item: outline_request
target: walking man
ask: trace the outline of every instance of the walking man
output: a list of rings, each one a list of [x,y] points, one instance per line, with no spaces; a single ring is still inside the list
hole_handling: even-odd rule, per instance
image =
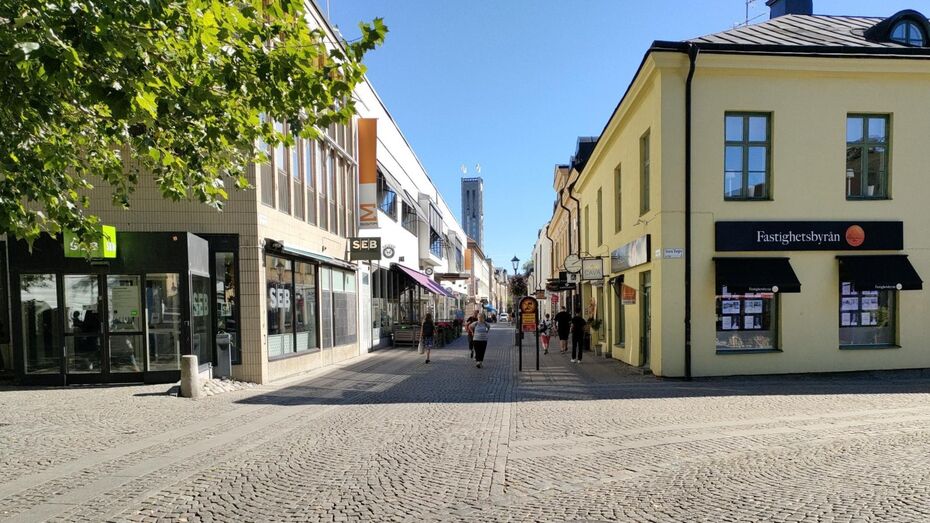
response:
[[[585,331],[587,323],[581,314],[581,310],[576,310],[574,317],[571,320],[572,344],[572,363],[581,363],[582,359]]]
[[[559,338],[560,348],[560,353],[564,354],[568,349],[567,345],[572,319],[565,306],[563,306],[558,314],[557,313],[554,319],[557,333]]]

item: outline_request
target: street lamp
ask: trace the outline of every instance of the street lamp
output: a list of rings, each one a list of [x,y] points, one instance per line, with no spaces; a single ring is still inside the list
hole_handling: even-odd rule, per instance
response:
[[[516,275],[518,270],[519,262],[520,260],[515,255],[511,260],[513,267],[514,275]]]

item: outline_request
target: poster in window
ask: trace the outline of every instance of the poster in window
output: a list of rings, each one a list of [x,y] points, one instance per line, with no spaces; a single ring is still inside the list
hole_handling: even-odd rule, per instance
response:
[[[722,329],[725,330],[732,330],[734,329],[732,320],[733,318],[729,316],[724,316],[722,319]]]
[[[759,299],[754,299],[750,300],[745,300],[745,314],[762,314],[763,310],[763,300]]]
[[[740,300],[723,300],[722,303],[722,312],[724,315],[733,314],[740,314]]]
[[[879,308],[879,300],[878,296],[863,296],[861,299],[861,310],[866,311],[877,311]]]
[[[745,330],[753,330],[755,327],[754,316],[748,315],[744,317],[744,319],[743,326]]]
[[[847,327],[852,325],[851,318],[851,314],[848,312],[845,312],[841,313],[841,326]]]
[[[842,295],[846,296],[855,294],[855,292],[852,287],[852,284],[849,282],[843,282],[841,287],[842,289]]]
[[[842,297],[841,300],[841,311],[855,311],[859,309],[859,301],[858,297]]]
[[[874,290],[870,291],[862,291],[861,294],[865,296],[878,296],[880,291]]]

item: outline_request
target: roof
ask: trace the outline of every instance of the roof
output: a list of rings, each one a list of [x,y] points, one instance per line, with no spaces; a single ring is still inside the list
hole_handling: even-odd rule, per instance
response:
[[[930,33],[927,18],[915,11],[905,10],[886,18],[878,17],[788,14],[759,23],[698,37],[682,42],[655,42],[653,49],[671,48],[680,49],[695,44],[703,49],[737,50],[771,52],[806,52],[810,51],[870,53],[881,54],[930,54],[930,49],[910,46],[892,41],[882,33],[890,29],[892,23],[904,18],[915,20]]]

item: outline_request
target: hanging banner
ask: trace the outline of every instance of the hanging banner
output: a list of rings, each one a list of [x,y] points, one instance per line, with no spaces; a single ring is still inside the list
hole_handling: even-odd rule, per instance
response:
[[[359,118],[358,123],[358,134],[359,208],[358,212],[360,228],[378,228],[377,211],[377,119],[369,118]]]
[[[621,291],[621,303],[624,305],[636,305],[636,289],[632,287],[622,284]]]

